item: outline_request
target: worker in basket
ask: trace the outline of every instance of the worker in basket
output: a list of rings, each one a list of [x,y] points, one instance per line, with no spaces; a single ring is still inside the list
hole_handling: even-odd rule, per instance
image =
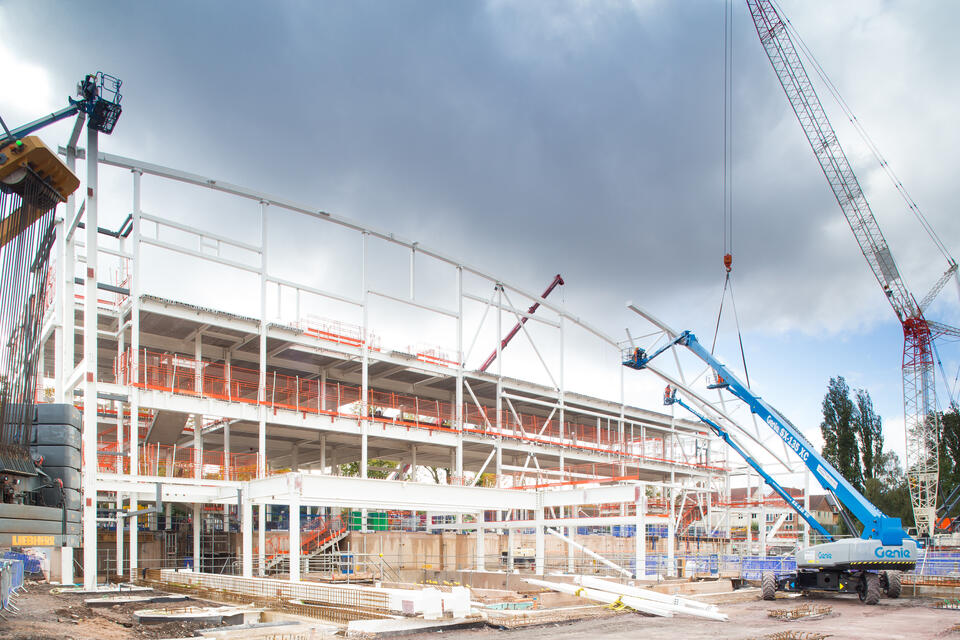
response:
[[[665,387],[664,394],[664,404],[667,405],[673,404],[675,400],[676,394],[676,389],[672,388],[669,384]]]

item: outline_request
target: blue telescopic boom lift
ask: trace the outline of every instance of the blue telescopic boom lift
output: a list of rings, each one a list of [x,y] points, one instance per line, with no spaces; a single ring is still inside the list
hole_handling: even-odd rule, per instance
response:
[[[899,570],[912,570],[916,564],[917,544],[904,530],[899,518],[886,516],[839,473],[803,436],[791,423],[765,402],[699,343],[693,333],[685,330],[650,355],[642,348],[632,349],[622,363],[627,367],[642,370],[656,357],[676,345],[684,346],[708,365],[717,376],[713,388],[725,389],[742,401],[771,428],[804,463],[818,483],[857,519],[864,527],[857,538],[836,539],[750,455],[732,439],[726,429],[689,405],[677,396],[677,390],[668,386],[664,395],[664,405],[678,404],[694,414],[739,454],[809,525],[823,536],[828,542],[799,549],[797,556],[797,572],[783,575],[764,573],[761,582],[763,598],[773,599],[776,591],[856,591],[865,604],[877,604],[882,591],[889,597],[897,597],[900,592]]]

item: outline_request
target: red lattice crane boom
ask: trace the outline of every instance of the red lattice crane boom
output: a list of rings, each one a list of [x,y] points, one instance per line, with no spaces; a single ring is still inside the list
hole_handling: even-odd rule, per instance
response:
[[[916,524],[921,535],[932,535],[935,521],[938,480],[938,445],[939,423],[934,382],[934,359],[931,326],[924,317],[923,308],[909,291],[901,276],[888,245],[788,33],[787,27],[770,0],[746,0],[760,40],[817,159],[869,265],[903,327],[904,345],[902,364],[908,481]],[[956,263],[948,256],[947,277],[956,271]]]

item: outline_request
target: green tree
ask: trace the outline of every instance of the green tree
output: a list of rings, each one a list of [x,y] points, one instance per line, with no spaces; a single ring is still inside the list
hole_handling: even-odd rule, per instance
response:
[[[435,484],[448,484],[451,476],[450,468],[446,467],[435,467],[427,466],[426,468],[430,473]]]
[[[939,483],[940,503],[944,500],[960,482],[960,414],[955,406],[949,411],[941,414],[940,426],[941,432],[940,436]]]
[[[913,525],[913,517],[912,504],[906,479],[898,457],[893,451],[884,451],[877,457],[874,477],[865,480],[864,487],[864,496],[885,514],[892,517],[899,517],[904,527]]]
[[[377,479],[386,479],[398,466],[399,463],[377,458],[373,458],[368,460],[367,477]],[[339,465],[340,475],[356,477],[360,476],[360,462],[352,462]]]
[[[844,377],[830,378],[827,391],[822,404],[823,420],[820,427],[825,444],[822,450],[823,456],[854,486],[862,488],[862,479],[860,455],[854,415],[856,408],[850,398],[849,388]]]
[[[880,416],[876,414],[869,393],[860,388],[855,394],[856,404],[853,418],[858,438],[860,453],[860,459],[862,463],[861,473],[864,482],[876,478],[883,449],[882,420]]]
[[[850,390],[843,377],[831,378],[823,403],[823,420],[821,430],[825,443],[821,454],[872,503],[888,516],[899,517],[905,527],[913,525],[912,505],[906,478],[898,457],[893,451],[883,451],[882,420],[876,412],[868,392],[861,389],[855,392],[855,402],[850,399]],[[957,441],[960,446],[960,421],[958,421]],[[845,526],[839,526],[839,531],[848,533]]]

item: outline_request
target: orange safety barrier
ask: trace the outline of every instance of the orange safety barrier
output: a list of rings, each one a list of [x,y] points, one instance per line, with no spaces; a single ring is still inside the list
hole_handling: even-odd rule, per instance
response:
[[[355,347],[360,347],[367,343],[372,351],[380,351],[380,340],[368,330],[366,343],[363,338],[363,330],[361,326],[347,323],[337,320],[308,316],[305,320],[291,325],[301,330],[307,335],[323,340]]]
[[[258,370],[190,358],[182,355],[144,350],[138,352],[138,373],[134,381],[129,350],[118,358],[116,369],[118,381],[145,389],[268,406],[274,411],[287,410],[305,414],[320,414],[360,420],[361,416],[362,387],[331,382],[323,383],[316,379],[268,372],[261,388]],[[496,410],[465,402],[463,410],[465,432],[622,456],[628,460],[658,462],[723,472],[722,467],[698,461],[680,460],[675,447],[667,447],[663,439],[632,440],[625,435],[622,441],[612,421],[598,429],[596,425],[567,421],[561,430],[560,420],[503,410],[498,418]],[[456,432],[456,408],[454,404],[397,393],[368,389],[367,419],[377,424]]]
[[[257,469],[257,457],[255,453],[236,453],[226,454],[216,451],[197,450],[191,447],[177,447],[173,445],[143,444],[139,450],[139,474],[151,476],[189,478],[199,477],[205,479],[244,481],[255,478]],[[123,452],[115,441],[99,441],[98,446],[98,471],[105,473],[129,473],[130,467],[129,450],[126,442]]]

